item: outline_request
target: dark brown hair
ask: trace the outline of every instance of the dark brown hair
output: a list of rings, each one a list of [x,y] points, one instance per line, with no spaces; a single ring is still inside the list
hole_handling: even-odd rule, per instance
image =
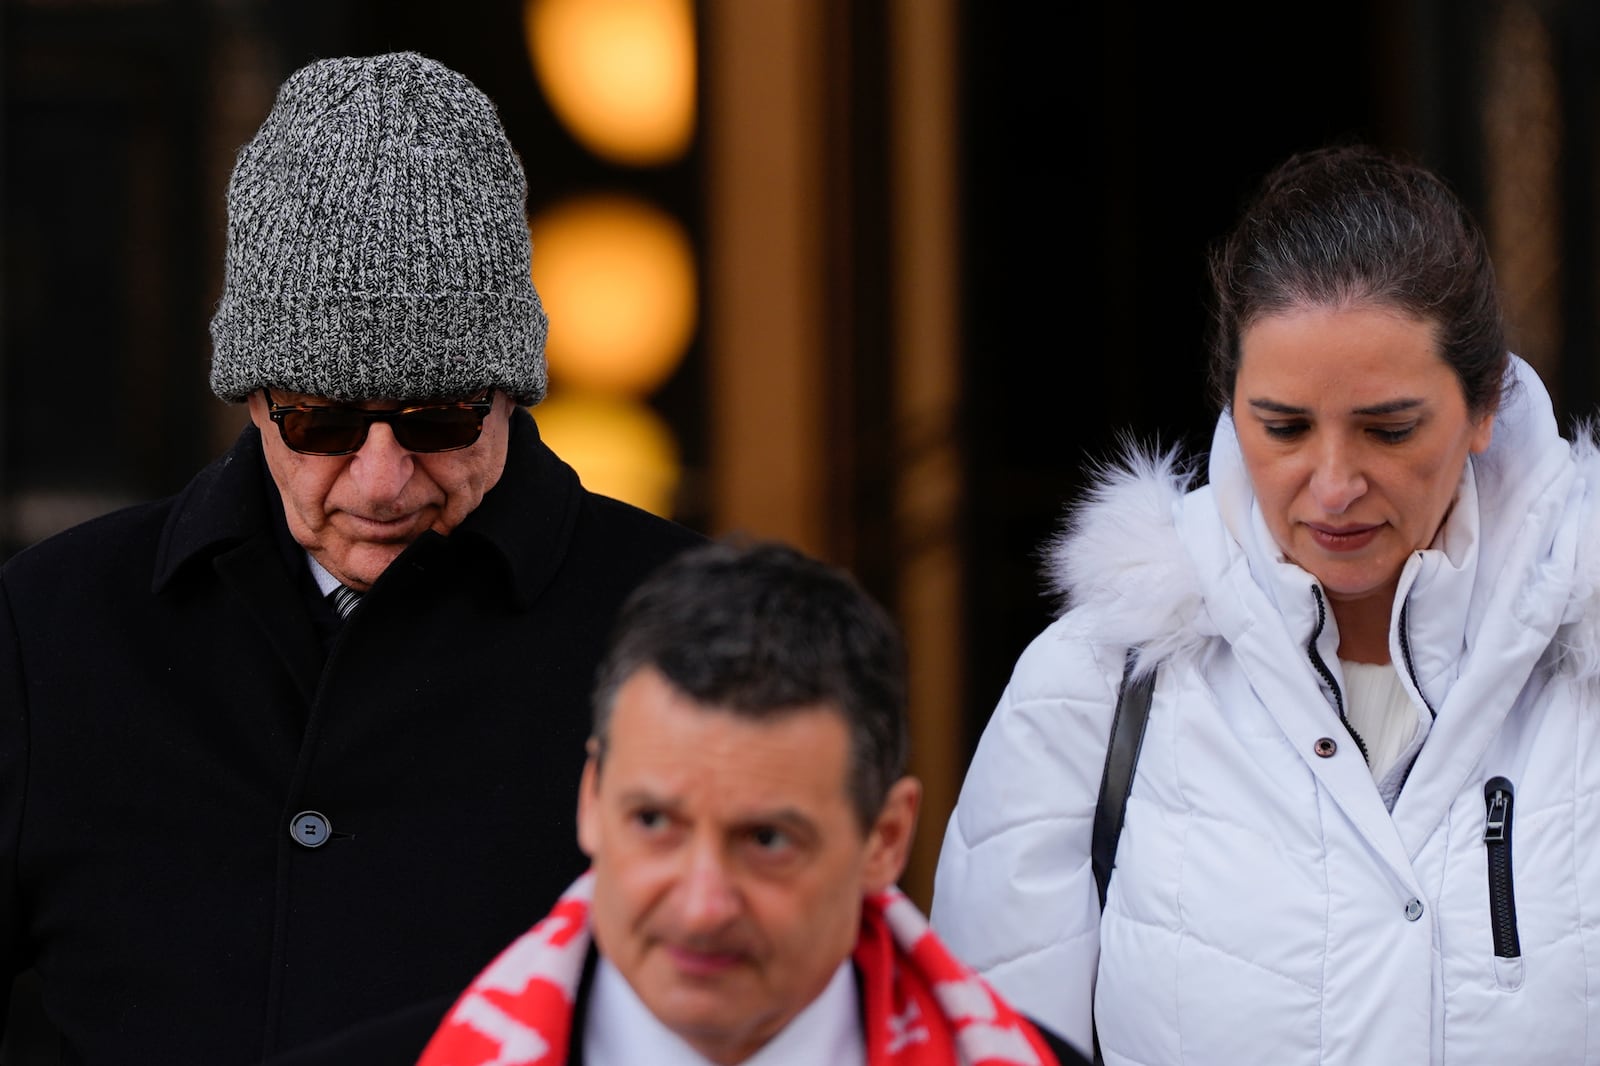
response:
[[[1210,381],[1213,396],[1224,411],[1229,406],[1239,365],[1241,335],[1259,319],[1299,307],[1374,305],[1392,308],[1436,326],[1440,354],[1458,376],[1470,414],[1479,416],[1498,407],[1510,361],[1497,282],[1483,234],[1453,191],[1433,171],[1363,145],[1340,145],[1293,155],[1266,176],[1231,232],[1213,250],[1209,260],[1213,302]]]

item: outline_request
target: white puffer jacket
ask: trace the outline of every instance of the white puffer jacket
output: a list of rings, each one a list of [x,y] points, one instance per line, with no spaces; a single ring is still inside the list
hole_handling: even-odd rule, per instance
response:
[[[1053,548],[1051,576],[1070,608],[1025,650],[978,746],[939,854],[931,914],[935,929],[1019,1007],[1087,1048],[1093,1008],[1107,1065],[1528,1064],[1600,1063],[1600,459],[1587,426],[1572,445],[1559,435],[1545,388],[1520,359],[1489,449],[1470,463],[1437,545],[1410,557],[1402,574],[1389,647],[1410,695],[1432,711],[1425,741],[1390,811],[1339,712],[1342,687],[1335,626],[1315,579],[1281,558],[1253,500],[1228,418],[1219,419],[1206,486],[1194,490],[1171,452],[1106,469]],[[1091,825],[1125,647],[1142,644],[1159,675],[1105,910],[1102,916],[1089,860]],[[1486,783],[1499,776],[1511,782],[1510,845],[1486,845]],[[1491,883],[1490,866],[1509,852],[1511,877]]]

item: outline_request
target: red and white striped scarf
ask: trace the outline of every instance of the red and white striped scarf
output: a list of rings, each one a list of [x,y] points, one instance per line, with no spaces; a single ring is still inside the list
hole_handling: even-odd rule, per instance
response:
[[[868,1066],[1056,1066],[1057,1060],[1034,1026],[1005,1002],[989,985],[949,953],[915,905],[894,887],[865,899],[860,933],[853,956],[861,981]],[[507,947],[460,996],[426,1048],[417,1066],[560,1066],[566,1062],[569,1040],[583,1037],[570,1032],[573,1006],[590,941],[589,912],[594,876],[590,870],[568,888],[549,915]]]

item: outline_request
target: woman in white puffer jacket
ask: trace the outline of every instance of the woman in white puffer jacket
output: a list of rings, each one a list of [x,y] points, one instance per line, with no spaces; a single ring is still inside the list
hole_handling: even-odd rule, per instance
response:
[[[1023,654],[976,751],[939,855],[932,904],[933,927],[1019,1007],[1085,1047],[1096,1036],[1106,1064],[1600,1064],[1600,460],[1587,423],[1565,440],[1537,374],[1507,350],[1492,267],[1480,232],[1442,180],[1424,169],[1358,146],[1297,155],[1275,171],[1211,259],[1216,306],[1211,375],[1222,409],[1202,486],[1175,453],[1137,454],[1104,468],[1050,549],[1050,576],[1067,609]],[[1126,649],[1157,682],[1103,913],[1090,864],[1091,826]]]

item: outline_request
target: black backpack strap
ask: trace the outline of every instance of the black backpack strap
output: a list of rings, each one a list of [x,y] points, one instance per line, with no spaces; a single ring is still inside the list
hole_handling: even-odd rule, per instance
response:
[[[1137,680],[1133,678],[1136,649],[1130,647],[1126,655],[1124,672],[1113,717],[1092,833],[1091,858],[1102,910],[1105,904],[1116,851],[1155,684],[1155,669],[1150,670]],[[1093,1066],[1104,1066],[1096,1028],[1092,1032]]]
[[[1137,680],[1133,678],[1136,649],[1130,648],[1126,656],[1124,673],[1113,718],[1093,827],[1091,857],[1102,910],[1105,904],[1116,851],[1155,684],[1155,670],[1150,670]]]

